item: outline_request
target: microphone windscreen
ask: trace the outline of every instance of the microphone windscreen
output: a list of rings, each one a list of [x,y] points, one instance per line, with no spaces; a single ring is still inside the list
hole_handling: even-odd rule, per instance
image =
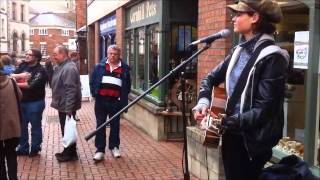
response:
[[[220,31],[221,35],[222,38],[226,38],[227,37],[231,34],[231,31],[228,29],[224,29]]]

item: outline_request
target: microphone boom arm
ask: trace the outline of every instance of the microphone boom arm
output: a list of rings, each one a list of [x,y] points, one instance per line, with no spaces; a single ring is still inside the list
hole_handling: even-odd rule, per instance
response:
[[[206,43],[205,46],[204,46],[194,54],[186,60],[184,61],[172,70],[166,75],[142,94],[140,95],[131,102],[126,106],[109,119],[104,123],[100,125],[97,129],[91,132],[87,135],[85,136],[85,140],[87,141],[91,139],[92,137],[96,135],[97,132],[101,130],[114,119],[115,119],[115,117],[120,115],[122,113],[128,109],[138,101],[150,92],[168,78],[177,72],[188,63],[190,62],[196,57],[204,51],[208,49],[211,45],[210,43]]]

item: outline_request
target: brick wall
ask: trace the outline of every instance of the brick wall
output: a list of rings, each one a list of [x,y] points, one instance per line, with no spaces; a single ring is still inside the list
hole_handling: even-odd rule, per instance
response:
[[[226,7],[227,4],[231,4],[233,0],[199,0],[198,3],[199,8],[198,15],[198,38],[201,38],[217,32],[223,29],[231,27],[229,12]],[[231,38],[226,39],[218,40],[212,43],[211,48],[204,52],[199,56],[198,65],[198,71],[197,78],[198,88],[199,90],[199,85],[204,76],[209,72],[217,65],[222,61],[227,54],[231,45]],[[199,48],[202,46],[201,44]]]
[[[116,10],[116,43],[121,49],[121,55],[123,58],[124,54],[124,39],[125,23],[125,13],[124,8],[120,7],[120,8]]]
[[[32,47],[32,48],[36,48],[40,49],[40,42],[46,42],[47,46],[47,55],[52,55],[53,51],[53,50],[56,46],[58,44],[68,43],[68,39],[73,38],[74,38],[75,34],[74,31],[69,31],[69,36],[62,36],[61,33],[61,29],[48,29],[48,35],[38,35],[39,31],[38,29],[34,29],[34,35],[30,35],[30,42],[33,42]]]
[[[86,9],[87,11],[86,5],[86,1],[84,0],[76,0],[76,29],[78,29],[86,25],[86,17],[87,19],[86,14],[87,14]]]

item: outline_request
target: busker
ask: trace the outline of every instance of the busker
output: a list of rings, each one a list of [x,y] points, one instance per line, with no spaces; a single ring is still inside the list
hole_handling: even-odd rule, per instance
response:
[[[234,15],[232,19],[234,27],[234,32],[239,33],[241,41],[226,58],[226,59],[210,72],[202,81],[200,87],[198,103],[193,109],[195,119],[199,121],[203,119],[208,111],[211,100],[212,89],[222,83],[225,83],[227,97],[226,114],[222,119],[222,123],[221,127],[225,132],[222,136],[222,157],[224,166],[225,174],[227,180],[249,180],[258,179],[262,169],[267,161],[272,157],[272,147],[276,145],[278,141],[282,136],[282,132],[284,120],[283,114],[283,106],[287,65],[288,53],[284,50],[275,45],[273,34],[275,31],[275,24],[280,22],[282,17],[281,9],[276,2],[269,0],[240,0],[237,4],[227,5]]]

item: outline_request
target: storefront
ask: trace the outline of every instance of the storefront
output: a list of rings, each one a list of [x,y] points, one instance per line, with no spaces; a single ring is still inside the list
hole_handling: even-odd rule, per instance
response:
[[[319,158],[320,149],[319,145],[320,141],[319,132],[319,112],[320,108],[319,103],[319,76],[317,75],[319,64],[319,3],[317,4],[313,1],[304,1],[283,0],[279,1],[284,17],[282,21],[277,27],[277,31],[275,36],[277,44],[288,51],[290,56],[287,85],[287,96],[284,107],[285,113],[285,123],[283,133],[283,138],[274,149],[274,155],[275,159],[279,159],[289,154],[294,154],[304,159],[311,166],[318,170],[319,176],[320,156]]]
[[[185,51],[187,46],[191,41],[196,39],[197,12],[195,10],[197,6],[197,2],[192,0],[182,1],[147,0],[136,2],[128,5],[125,10],[125,36],[124,55],[131,69],[132,87],[132,99],[144,92],[157,82],[171,70],[180,63],[182,57],[186,56]],[[141,106],[140,110],[148,114],[146,121],[160,121],[158,113],[164,110],[168,106],[175,106],[174,111],[179,111],[178,90],[176,83],[178,80],[178,76],[174,76],[158,87],[154,89],[141,101],[133,109],[137,108],[137,106]],[[195,90],[195,80],[196,63],[187,67],[187,73],[192,79],[194,83],[193,89]],[[134,114],[130,115],[130,109],[127,119],[134,119]],[[163,139],[158,135],[151,135],[156,139]],[[195,100],[195,91],[192,94]],[[152,130],[146,128],[146,131],[154,131]],[[177,92],[172,93],[173,89]]]
[[[116,32],[116,16],[115,14],[108,17],[103,18],[99,21],[100,31],[100,35],[99,33],[100,39],[100,46],[101,48],[100,59],[106,57],[108,45],[115,44]]]

